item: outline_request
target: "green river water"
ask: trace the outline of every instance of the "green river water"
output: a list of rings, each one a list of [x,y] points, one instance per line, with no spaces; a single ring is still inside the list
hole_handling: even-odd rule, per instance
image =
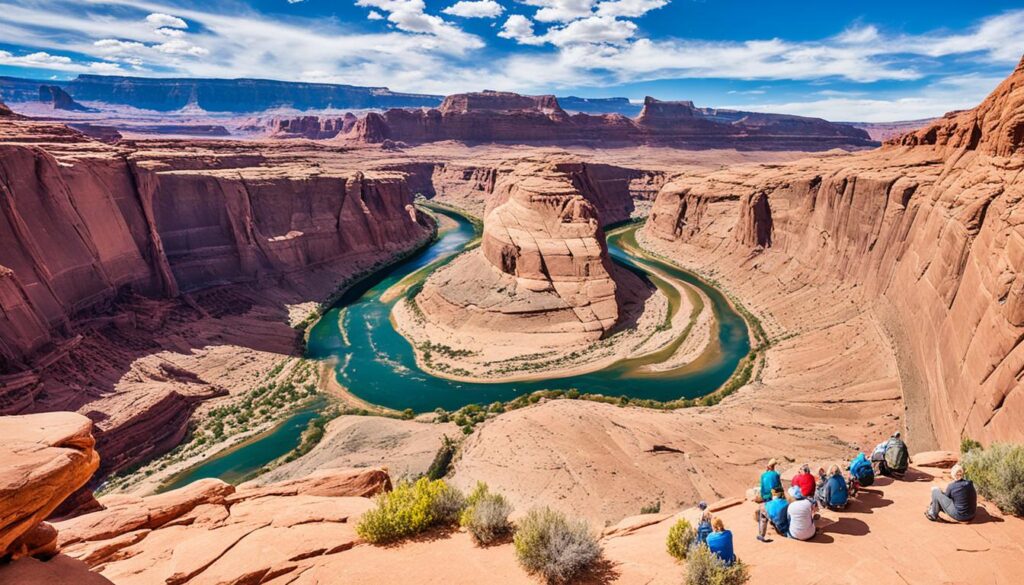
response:
[[[746,324],[720,291],[688,272],[667,263],[636,252],[635,232],[638,225],[611,231],[607,239],[610,254],[615,261],[665,287],[661,279],[676,279],[701,290],[710,299],[716,323],[717,336],[701,357],[684,367],[662,372],[643,372],[638,367],[671,355],[673,347],[642,358],[627,359],[593,373],[525,382],[469,383],[431,376],[417,366],[412,345],[394,329],[390,320],[391,309],[403,296],[382,300],[383,293],[396,284],[412,285],[477,242],[478,234],[474,224],[459,214],[439,209],[434,211],[454,220],[456,227],[443,231],[432,244],[414,256],[363,281],[349,290],[311,329],[307,345],[307,358],[333,361],[338,382],[361,399],[396,410],[431,411],[439,407],[450,411],[466,405],[505,401],[536,390],[577,389],[582,392],[665,401],[696,397],[712,392],[726,382],[751,348]],[[222,453],[177,477],[163,489],[175,488],[204,477],[219,477],[228,481],[243,479],[297,446],[307,423],[325,406],[322,400],[300,408],[270,432],[242,446]]]

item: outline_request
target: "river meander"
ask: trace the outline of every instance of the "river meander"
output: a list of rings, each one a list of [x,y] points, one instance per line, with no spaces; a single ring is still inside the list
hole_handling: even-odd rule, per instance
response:
[[[661,350],[645,356],[623,360],[601,370],[585,374],[521,382],[469,383],[432,376],[417,366],[413,346],[391,325],[391,308],[432,271],[478,243],[478,230],[469,219],[445,209],[433,210],[454,221],[454,227],[442,231],[433,243],[413,257],[363,280],[349,290],[309,331],[306,358],[332,361],[337,382],[362,400],[396,410],[431,411],[439,407],[450,411],[466,405],[506,401],[537,390],[577,389],[581,392],[664,401],[708,395],[727,381],[750,349],[747,325],[721,292],[694,275],[644,253],[635,241],[638,224],[608,231],[608,249],[614,261],[647,277],[669,295],[675,289],[667,286],[663,279],[674,279],[701,290],[711,302],[715,325],[712,341],[699,358],[679,368],[655,372],[642,367],[669,357],[683,340],[682,336]],[[298,445],[302,428],[326,403],[319,401],[297,410],[273,430],[237,448],[230,449],[177,476],[164,489],[180,486],[204,477],[220,477],[228,481],[245,479]]]

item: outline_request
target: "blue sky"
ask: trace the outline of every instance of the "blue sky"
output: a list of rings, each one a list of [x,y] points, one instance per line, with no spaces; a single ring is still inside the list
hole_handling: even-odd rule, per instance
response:
[[[151,76],[249,77],[387,86],[395,90],[441,94],[486,89],[594,97],[693,99],[697,104],[819,116],[834,120],[882,121],[921,118],[975,105],[1015,66],[1024,51],[1024,6],[1021,2],[907,1],[812,2],[705,0],[220,0],[0,0],[0,75],[42,78],[69,78],[81,72]]]

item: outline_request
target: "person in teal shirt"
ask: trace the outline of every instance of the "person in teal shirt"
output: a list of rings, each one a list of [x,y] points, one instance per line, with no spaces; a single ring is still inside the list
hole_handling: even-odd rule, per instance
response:
[[[733,546],[733,539],[731,531],[725,529],[723,521],[719,517],[715,517],[712,522],[713,532],[707,537],[706,544],[711,553],[717,556],[727,565],[731,565],[735,560],[735,556]]]
[[[777,461],[774,458],[769,461],[765,472],[761,475],[760,482],[760,494],[762,502],[769,502],[772,498],[772,490],[777,489],[782,490],[781,478],[779,474],[775,469],[777,465]]]

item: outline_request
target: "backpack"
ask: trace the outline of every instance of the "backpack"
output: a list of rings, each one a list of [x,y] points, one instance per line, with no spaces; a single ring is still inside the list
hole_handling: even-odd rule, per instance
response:
[[[887,468],[898,473],[903,473],[907,470],[909,462],[909,456],[907,448],[905,444],[901,439],[895,438],[890,440],[885,452],[885,462]]]
[[[866,487],[872,485],[874,480],[874,470],[871,464],[862,453],[850,464],[850,471],[853,476],[862,487]]]

